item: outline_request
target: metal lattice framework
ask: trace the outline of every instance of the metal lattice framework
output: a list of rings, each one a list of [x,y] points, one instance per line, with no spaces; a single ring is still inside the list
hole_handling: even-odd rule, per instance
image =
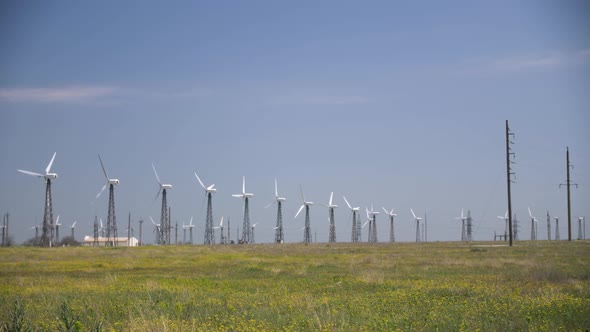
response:
[[[303,242],[306,244],[308,244],[312,242],[311,234],[310,219],[309,209],[309,205],[305,205],[305,218],[304,237]]]
[[[213,221],[212,202],[212,193],[208,192],[207,195],[207,207],[205,225],[204,244],[206,245],[210,245],[215,244],[214,229]]]
[[[279,200],[277,200],[277,217],[275,229],[275,243],[283,243],[284,241],[283,225],[282,210],[282,202]]]

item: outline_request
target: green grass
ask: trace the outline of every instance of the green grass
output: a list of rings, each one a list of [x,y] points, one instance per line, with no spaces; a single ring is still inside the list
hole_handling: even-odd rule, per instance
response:
[[[140,331],[249,330],[253,331],[308,330],[339,330],[468,331],[529,330],[533,331],[590,330],[590,242],[517,242],[514,247],[490,246],[499,243],[353,244],[288,244],[280,245],[147,247],[135,248],[3,248],[0,254],[0,330],[67,330]]]

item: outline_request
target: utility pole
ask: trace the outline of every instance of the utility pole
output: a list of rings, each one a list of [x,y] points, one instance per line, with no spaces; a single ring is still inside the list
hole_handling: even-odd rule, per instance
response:
[[[568,187],[567,188],[567,199],[568,221],[568,241],[572,241],[571,228],[571,200],[570,189],[571,185],[575,185],[577,189],[578,185],[579,184],[571,183],[570,178],[570,166],[573,170],[573,166],[570,162],[569,157],[569,147],[566,147],[566,170],[567,176],[566,183],[564,184],[560,184],[559,187],[564,186]]]
[[[506,120],[506,156],[507,178],[507,192],[508,206],[509,230],[509,245],[512,246],[513,244],[513,239],[512,216],[511,193],[511,183],[515,183],[512,179],[512,175],[516,175],[512,170],[511,165],[515,162],[510,158],[515,158],[515,154],[509,146],[515,143],[509,139],[510,137],[514,138],[515,134],[510,131],[508,120]]]

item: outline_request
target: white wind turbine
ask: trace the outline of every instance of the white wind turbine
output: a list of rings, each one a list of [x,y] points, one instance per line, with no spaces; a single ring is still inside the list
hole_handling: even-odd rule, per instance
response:
[[[72,239],[76,240],[75,239],[75,229],[77,222],[78,221],[74,221],[72,225],[71,226],[71,235]]]
[[[329,242],[331,243],[336,242],[335,220],[334,219],[334,209],[338,207],[338,205],[333,204],[333,192],[331,192],[330,197],[328,204],[329,205],[319,204],[329,209]]]
[[[45,170],[45,174],[36,173],[30,171],[17,169],[17,171],[25,174],[37,177],[44,178],[46,183],[45,203],[44,208],[44,214],[42,228],[42,234],[40,242],[40,246],[44,247],[51,246],[55,243],[55,236],[53,228],[54,227],[53,218],[52,202],[51,189],[51,180],[54,180],[58,178],[57,174],[51,172],[51,168],[56,156],[56,151]]]
[[[361,240],[361,219],[358,213],[360,211],[360,207],[352,207],[350,203],[347,201],[346,197],[342,196],[346,204],[351,211],[352,213],[352,224],[351,241],[354,242],[360,242]]]
[[[156,244],[160,245],[162,241],[161,236],[161,224],[156,224],[153,218],[150,216],[149,218],[155,227],[154,232],[156,235]]]
[[[497,218],[498,218],[505,221],[505,228],[504,237],[506,241],[508,235],[509,219],[508,212],[507,210],[505,216],[497,216]]]
[[[537,229],[538,219],[532,215],[532,213],[530,207],[528,207],[529,216],[531,217],[531,240],[536,240],[537,238]]]
[[[283,223],[282,218],[282,203],[287,199],[283,197],[280,197],[278,191],[278,185],[275,177],[275,199],[269,204],[265,208],[272,206],[275,202],[277,205],[277,216],[276,225],[273,229],[275,230],[275,243],[283,243],[284,241]]]
[[[422,219],[421,217],[417,217],[412,209],[410,207],[410,209],[415,221],[416,221],[416,242],[420,242],[421,241],[420,232],[420,228],[419,224]]]
[[[204,190],[207,197],[207,201],[206,222],[205,229],[204,244],[215,244],[214,233],[213,221],[212,204],[212,194],[216,192],[215,184],[209,185],[211,186],[206,186],[199,177],[195,171],[194,174],[199,183]]]
[[[390,242],[395,242],[394,220],[394,217],[398,216],[394,212],[395,209],[393,208],[389,211],[383,207],[382,206],[383,211],[389,216],[390,222]]]
[[[99,198],[103,191],[109,186],[109,196],[108,209],[106,231],[107,229],[107,240],[106,245],[116,245],[117,243],[116,239],[118,235],[117,234],[117,229],[115,209],[114,192],[114,186],[119,184],[120,181],[117,179],[111,179],[108,175],[100,155],[98,155],[99,160],[104,174],[106,179],[106,182],[100,191],[96,196],[95,201]]]
[[[159,187],[155,200],[159,197],[160,193],[162,193],[162,203],[160,224],[159,231],[160,231],[159,240],[160,244],[170,244],[170,227],[171,227],[168,213],[167,196],[167,190],[173,189],[171,184],[164,184],[161,182],[155,167],[152,162],[152,167],[158,183]]]
[[[313,205],[314,203],[306,200],[303,191],[302,187],[300,185],[300,189],[302,198],[302,204],[295,216],[296,219],[298,215],[299,215],[304,208],[305,208],[305,216],[304,237],[304,243],[307,244],[311,243],[311,233],[310,222],[309,207]]]
[[[370,220],[369,227],[369,242],[374,243],[378,242],[377,237],[376,220],[376,216],[380,213],[378,212],[373,210],[373,206],[371,203],[371,210],[366,209],[368,219]]]
[[[460,217],[456,217],[455,219],[457,220],[461,220],[462,222],[462,230],[461,241],[467,241],[466,223],[467,217],[464,216],[464,210],[462,207]]]
[[[243,180],[242,193],[240,194],[232,194],[233,197],[243,198],[244,202],[244,216],[243,227],[242,240],[241,238],[242,243],[251,243],[250,235],[251,229],[250,225],[249,206],[249,199],[254,197],[254,193],[247,193],[246,190],[245,180],[245,176],[243,176]]]

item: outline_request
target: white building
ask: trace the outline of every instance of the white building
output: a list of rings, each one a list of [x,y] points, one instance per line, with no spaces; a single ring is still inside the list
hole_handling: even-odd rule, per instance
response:
[[[118,237],[111,241],[117,242],[113,244],[116,246],[138,246],[139,242],[137,238],[133,237],[127,238],[129,237]],[[95,246],[94,236],[85,236],[82,245],[85,246]],[[98,237],[98,246],[106,246],[108,238],[104,237]]]

